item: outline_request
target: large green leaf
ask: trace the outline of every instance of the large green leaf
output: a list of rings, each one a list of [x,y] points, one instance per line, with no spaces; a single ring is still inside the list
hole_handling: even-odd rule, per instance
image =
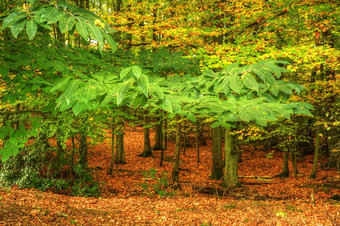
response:
[[[103,36],[101,31],[98,27],[93,24],[89,23],[88,25],[89,29],[88,29],[90,33],[92,38],[97,41],[98,41],[99,44],[103,44]],[[100,52],[102,49],[103,48],[100,48]]]
[[[135,75],[136,79],[139,79],[141,76],[141,72],[142,74],[141,68],[137,66],[133,66],[132,69],[133,74]]]
[[[140,76],[137,80],[137,84],[138,86],[142,91],[147,98],[148,96],[148,79],[147,75],[143,74],[140,74]]]
[[[21,20],[27,17],[26,13],[22,11],[18,11],[14,12],[8,15],[3,21],[2,26],[2,30],[13,24],[20,22]]]
[[[48,24],[52,24],[57,22],[61,20],[61,19],[67,15],[68,14],[66,14],[63,12],[59,12],[55,14],[51,14],[49,19]]]
[[[239,118],[243,121],[249,122],[251,120],[251,116],[248,114],[246,110],[240,107],[239,109],[238,107],[238,114]]]
[[[27,21],[26,24],[26,31],[30,41],[31,40],[34,38],[34,37],[37,31],[37,27],[38,27],[36,23],[33,19],[31,19]]]
[[[173,110],[171,102],[169,99],[165,98],[164,100],[160,100],[159,105],[162,109],[170,113],[173,113]]]
[[[248,73],[244,75],[242,80],[244,85],[249,89],[257,91],[259,90],[259,86],[256,80],[251,74]]]
[[[76,29],[80,35],[81,35],[84,40],[88,41],[89,34],[87,29],[88,25],[84,22],[80,20],[77,20],[76,23]]]
[[[120,73],[120,79],[122,79],[131,71],[131,67],[127,67],[129,68],[124,68]]]
[[[189,111],[187,115],[186,115],[189,120],[193,122],[196,122],[197,120],[194,114],[190,112]]]
[[[234,92],[239,93],[241,92],[239,91],[243,88],[243,84],[241,80],[239,75],[235,74],[232,74],[230,77],[230,87]]]
[[[61,18],[59,21],[59,26],[61,33],[65,33],[71,30],[73,27],[75,23],[75,19],[74,16],[69,15],[65,15],[67,16]]]
[[[122,102],[126,93],[128,90],[131,83],[131,81],[129,80],[125,81],[124,83],[120,84],[120,85],[117,92],[118,93],[117,98],[117,104],[119,107]]]
[[[103,34],[104,34],[105,39],[111,47],[112,52],[115,52],[117,49],[118,44],[114,41],[110,34],[104,32]]]
[[[12,25],[11,28],[11,32],[14,37],[17,38],[18,34],[22,31],[26,23],[26,20],[23,20],[19,22]]]
[[[52,92],[53,92],[60,89],[66,85],[71,78],[72,77],[65,77],[67,78],[63,78],[49,91]]]
[[[78,89],[78,87],[81,81],[77,79],[75,79],[71,81],[68,85],[66,89],[64,95],[65,93],[65,100],[68,105],[69,105],[71,101],[75,98],[75,94],[77,93]]]
[[[85,102],[81,101],[78,101],[73,105],[72,110],[73,111],[75,115],[77,115],[83,111],[87,109],[87,106]]]

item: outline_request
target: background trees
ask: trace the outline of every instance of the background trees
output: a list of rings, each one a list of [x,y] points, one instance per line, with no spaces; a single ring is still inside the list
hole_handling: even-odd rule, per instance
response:
[[[1,63],[0,70],[3,88],[1,99],[3,105],[1,135],[4,144],[0,152],[3,161],[27,150],[25,144],[29,141],[33,143],[32,149],[48,153],[54,158],[51,173],[56,179],[65,172],[79,176],[83,170],[87,170],[87,136],[98,142],[104,138],[104,131],[99,128],[110,128],[119,145],[112,144],[117,153],[112,162],[125,163],[123,143],[124,121],[136,121],[132,113],[150,111],[150,121],[157,129],[157,150],[166,148],[166,134],[169,128],[162,123],[168,120],[176,122],[176,159],[174,163],[173,180],[179,182],[178,165],[182,133],[180,128],[185,118],[196,124],[198,115],[210,119],[213,127],[225,126],[225,186],[237,186],[237,163],[239,155],[236,143],[238,129],[253,123],[261,127],[272,121],[283,120],[271,125],[268,133],[279,130],[279,134],[283,132],[282,125],[288,126],[294,120],[304,126],[311,136],[315,136],[316,164],[321,142],[320,136],[327,137],[325,143],[329,152],[337,141],[335,134],[338,130],[338,77],[337,60],[338,54],[337,3],[329,1],[325,2],[259,1],[148,1],[80,1],[73,2],[57,1],[32,1],[16,1],[13,7],[6,2],[2,3],[2,16]],[[305,142],[298,139],[302,130],[292,129],[283,141],[272,142],[284,151],[297,150]],[[315,118],[308,117],[290,118],[291,114],[310,115],[310,105],[295,101],[309,102],[315,106]],[[71,151],[66,144],[69,139],[73,140]],[[51,145],[49,138],[56,140],[56,145]],[[262,61],[270,57],[278,60]],[[107,127],[109,119],[114,126]],[[294,83],[305,85],[306,90]],[[269,135],[267,140],[273,140],[273,135]],[[145,132],[145,143],[149,142]],[[308,145],[313,145],[313,141],[309,140]],[[82,8],[93,10],[95,14]],[[99,118],[98,113],[106,113]]]

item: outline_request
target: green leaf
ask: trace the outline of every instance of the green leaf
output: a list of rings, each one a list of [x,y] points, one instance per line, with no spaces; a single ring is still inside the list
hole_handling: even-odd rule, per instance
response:
[[[88,82],[84,87],[83,90],[84,88],[83,92],[81,92],[80,96],[82,97],[82,101],[86,102],[85,103],[85,104],[89,103],[87,102],[94,99],[97,97],[97,92],[96,94],[97,88],[96,90],[97,85],[92,82]]]
[[[277,96],[280,90],[279,86],[277,84],[275,85],[270,86],[269,90],[270,90],[271,93],[275,96]]]
[[[103,44],[103,38],[101,30],[96,26],[93,24],[88,24],[90,34],[92,35],[91,37],[99,42],[99,44]],[[100,51],[102,50],[101,48]]]
[[[117,104],[119,107],[122,102],[124,98],[126,92],[127,92],[130,85],[130,81],[128,82],[124,82],[120,87],[117,92],[118,92],[117,99]]]
[[[194,122],[198,121],[197,120],[194,114],[190,112],[187,114],[187,118],[191,121]]]
[[[141,71],[142,72],[140,67],[136,66],[133,66],[132,69],[132,71],[136,78],[139,79],[141,75]]]
[[[53,87],[50,91],[51,93],[55,91],[60,89],[61,88],[65,85],[66,85],[66,84],[71,78],[72,77],[67,77],[65,78],[64,78]]]
[[[230,77],[230,87],[234,92],[239,93],[240,93],[241,88],[242,90],[243,85],[240,78],[237,74],[232,74]]]
[[[68,106],[72,100],[73,101],[75,94],[78,88],[78,86],[80,82],[80,80],[76,79],[75,79],[71,81],[68,85],[64,93],[65,95],[65,99]]]
[[[21,21],[12,25],[11,28],[11,32],[14,37],[17,38],[18,34],[22,31],[26,23],[26,20],[22,20],[24,21]]]
[[[221,124],[221,123],[217,121],[218,122],[214,122],[211,126],[211,128],[215,128],[222,125]]]
[[[250,74],[245,74],[242,79],[243,83],[245,86],[246,87],[252,90],[258,91],[259,89],[258,83],[257,82],[255,78]]]
[[[131,68],[131,67],[127,68],[124,68],[120,73],[120,78],[122,79],[130,72]]]
[[[65,33],[71,30],[75,23],[75,19],[74,17],[70,15],[66,15],[66,16],[59,20],[59,26],[61,33]]]
[[[17,23],[23,19],[28,17],[27,16],[25,12],[21,11],[17,11],[15,12],[14,12],[8,15],[3,21],[2,26],[2,30],[13,24]]]
[[[87,26],[88,27],[86,23],[80,20],[77,20],[76,23],[76,29],[80,35],[81,35],[84,40],[88,41],[89,34],[87,30]]]
[[[61,20],[61,19],[67,15],[68,14],[66,14],[63,12],[59,12],[55,14],[51,14],[51,18],[49,19],[48,24],[52,24],[57,22]]]
[[[5,142],[4,147],[1,149],[0,150],[1,161],[3,162],[7,161],[10,157],[17,154],[19,150],[18,151],[18,147],[15,144],[10,141],[6,141],[8,142]]]
[[[87,109],[87,106],[85,102],[81,101],[78,101],[73,105],[72,110],[76,116],[83,111]]]
[[[249,122],[251,120],[251,116],[247,113],[247,111],[240,107],[239,109],[238,107],[238,114],[239,118],[243,121]]]
[[[1,64],[0,65],[0,74],[2,78],[6,77],[8,75],[9,71],[9,69],[5,66]]]
[[[156,87],[157,88],[153,90],[153,94],[159,99],[164,99],[164,95],[163,91]]]
[[[117,49],[118,44],[114,41],[110,34],[104,32],[105,39],[111,47],[112,52],[115,52]]]
[[[159,105],[162,109],[170,113],[173,113],[173,109],[172,106],[171,101],[166,98],[164,100],[160,100]]]
[[[142,91],[147,98],[148,96],[148,79],[147,75],[143,74],[141,74],[139,78],[137,80],[137,84],[138,86]]]
[[[239,66],[239,65],[236,61],[236,63],[231,64],[224,68],[222,72],[222,73],[232,75],[237,73]]]
[[[0,128],[0,139],[2,139],[6,138],[6,137],[8,134],[9,131],[8,128],[9,127],[3,126],[1,127]]]
[[[37,31],[37,25],[33,19],[29,20],[26,23],[26,31],[30,41],[31,40],[34,38],[34,37]]]
[[[230,77],[225,77],[222,81],[221,92],[222,92],[226,95],[228,95],[230,92]]]

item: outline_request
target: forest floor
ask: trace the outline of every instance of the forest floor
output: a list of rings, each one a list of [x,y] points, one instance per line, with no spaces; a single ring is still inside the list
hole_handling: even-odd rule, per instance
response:
[[[154,157],[145,158],[137,156],[143,151],[143,132],[129,130],[126,135],[125,140],[126,159],[127,164],[117,166],[114,177],[107,174],[110,164],[110,142],[90,147],[89,152],[90,169],[93,169],[96,180],[100,182],[102,192],[100,198],[75,197],[39,191],[35,189],[0,188],[0,225],[114,225],[257,225],[340,225],[340,202],[333,199],[340,191],[340,179],[339,172],[335,169],[325,169],[318,171],[316,179],[309,179],[312,163],[312,156],[306,156],[298,161],[299,174],[296,179],[292,174],[287,178],[276,178],[272,177],[282,172],[282,153],[275,151],[260,151],[254,150],[244,151],[239,168],[240,181],[243,186],[232,191],[225,192],[221,191],[220,183],[209,179],[211,168],[211,144],[208,139],[208,145],[200,147],[200,164],[196,162],[197,157],[195,148],[187,148],[185,155],[181,154],[181,165],[180,180],[182,189],[172,193],[172,188],[163,190],[167,193],[162,198],[151,189],[159,180],[144,177],[142,173],[155,168],[160,179],[162,172],[168,172],[168,179],[171,175],[174,144],[170,142],[165,153],[165,160],[162,167],[159,166],[160,160],[160,151],[154,151]],[[149,187],[149,192],[144,188]]]

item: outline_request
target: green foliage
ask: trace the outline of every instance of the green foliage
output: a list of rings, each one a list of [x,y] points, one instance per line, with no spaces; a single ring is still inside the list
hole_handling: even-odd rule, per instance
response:
[[[143,175],[147,181],[151,179],[151,183],[144,183],[141,185],[144,191],[148,193],[150,195],[157,194],[160,196],[158,197],[173,195],[174,191],[169,191],[169,186],[168,177],[166,172],[163,172],[158,175],[158,173],[156,169],[152,168],[147,171],[143,171]]]
[[[82,9],[70,4],[63,0],[59,0],[56,4],[44,4],[40,1],[34,1],[22,8],[20,7],[14,8],[8,16],[3,19],[2,30],[10,27],[12,35],[16,38],[26,25],[26,30],[29,40],[31,40],[35,37],[38,30],[38,27],[46,30],[52,30],[53,26],[58,26],[62,34],[63,33],[68,33],[72,35],[76,30],[80,34],[83,39],[87,41],[92,40],[96,40],[99,45],[99,50],[102,51],[105,39],[111,46],[113,52],[116,51],[117,45],[108,33],[112,33],[114,31],[107,26],[94,14],[90,11]]]

